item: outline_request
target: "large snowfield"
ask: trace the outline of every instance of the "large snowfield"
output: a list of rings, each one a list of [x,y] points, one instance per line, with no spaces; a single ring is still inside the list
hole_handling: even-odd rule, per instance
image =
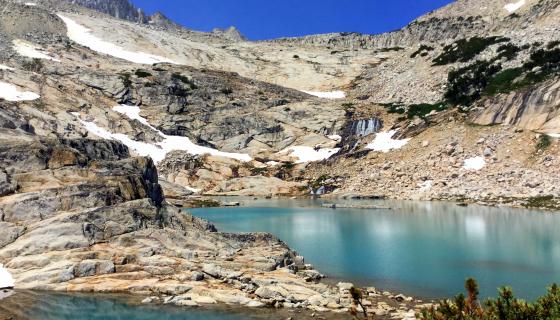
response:
[[[90,48],[91,50],[135,63],[142,64],[169,63],[176,63],[170,59],[163,57],[142,52],[135,52],[126,50],[112,43],[107,42],[93,35],[90,30],[69,18],[59,14],[58,16],[65,22],[67,29],[67,35],[70,39],[83,46]]]
[[[14,85],[0,81],[0,99],[4,99],[8,101],[24,101],[35,100],[41,97],[37,94],[32,92],[23,92],[19,91],[17,87]]]
[[[397,130],[392,130],[390,131],[377,133],[375,139],[371,143],[366,146],[366,150],[367,149],[380,152],[384,152],[386,153],[392,150],[399,149],[405,146],[411,139],[396,140],[391,138],[396,134]]]
[[[135,153],[140,156],[148,156],[152,158],[155,163],[161,162],[170,151],[184,151],[189,154],[196,155],[210,154],[211,155],[231,158],[245,162],[253,160],[248,154],[223,152],[218,150],[194,144],[189,138],[181,136],[170,136],[163,133],[150,125],[146,119],[140,116],[140,108],[136,106],[131,106],[121,105],[113,107],[113,110],[126,116],[132,120],[137,120],[144,125],[154,131],[164,139],[161,142],[154,144],[133,140],[125,134],[112,133],[105,129],[100,127],[93,122],[81,120],[78,113],[73,113],[86,129],[97,136],[104,139],[120,141],[128,147]]]

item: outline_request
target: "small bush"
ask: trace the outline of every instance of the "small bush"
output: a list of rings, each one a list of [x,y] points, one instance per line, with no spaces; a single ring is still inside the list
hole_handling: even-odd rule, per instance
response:
[[[544,150],[551,146],[551,142],[552,144],[550,137],[547,135],[544,134],[539,137],[539,140],[536,146],[536,149],[539,150]]]
[[[459,62],[466,62],[470,61],[491,45],[503,42],[509,41],[509,38],[499,37],[490,37],[484,38],[478,37],[474,37],[469,39],[462,39],[457,41],[450,45],[445,46],[443,53],[433,60],[433,65],[438,66]]]
[[[384,104],[379,104],[382,106],[386,108],[388,113],[393,113],[402,114],[406,113],[406,106],[400,103],[386,103]]]
[[[505,57],[507,60],[511,60],[515,58],[517,55],[520,50],[521,52],[521,48],[513,44],[509,43],[503,45],[498,48],[498,55],[495,60],[499,60]]]
[[[44,65],[41,59],[35,58],[34,58],[30,60],[27,60],[22,64],[22,68],[27,71],[39,73],[43,70],[44,66]]]
[[[129,73],[122,73],[124,74],[119,74],[119,78],[120,78],[123,85],[123,86],[127,88],[131,86],[132,84],[131,78],[130,80],[131,74]]]
[[[223,88],[219,91],[222,93],[226,95],[229,95],[233,93],[233,90],[231,88],[227,87],[225,88]]]
[[[498,73],[491,78],[484,92],[487,95],[494,95],[500,93],[506,93],[511,91],[515,89],[521,85],[518,81],[516,84],[516,79],[519,79],[523,73],[523,69],[519,68],[513,68],[504,70]]]
[[[547,49],[553,49],[559,45],[560,45],[560,41],[555,40],[557,41],[552,41],[547,44]]]
[[[421,45],[417,51],[416,51],[409,57],[414,58],[415,58],[419,55],[423,57],[427,56],[429,52],[434,50],[434,48],[430,46],[425,45]]]
[[[382,48],[377,51],[379,52],[396,52],[404,50],[404,48],[402,47],[389,47],[385,48]]]
[[[501,65],[495,65],[487,61],[478,61],[473,64],[466,67],[451,71],[448,76],[448,88],[444,98],[450,103],[456,105],[463,105],[468,106],[482,97],[483,93],[488,85],[491,78],[501,70]]]
[[[438,306],[423,310],[416,317],[421,320],[531,320],[555,320],[560,319],[560,290],[555,283],[548,290],[547,294],[539,299],[534,303],[529,303],[520,299],[516,299],[511,288],[507,287],[500,288],[498,298],[486,300],[484,309],[478,300],[478,285],[474,279],[468,279],[465,285],[468,294],[467,298],[462,294],[457,295],[453,300],[441,300]]]
[[[544,196],[540,196],[532,197],[528,198],[524,206],[527,208],[537,208],[558,209],[559,205],[555,200],[554,196],[550,195],[546,195]]]
[[[410,119],[415,117],[416,116],[423,118],[433,111],[442,111],[447,109],[448,107],[447,103],[443,102],[440,103],[432,104],[423,103],[425,104],[417,104],[408,106],[407,111],[407,117]]]
[[[178,73],[173,73],[171,78],[179,81],[190,86],[191,89],[196,89],[197,87],[194,82],[194,81],[185,76],[182,75]]]

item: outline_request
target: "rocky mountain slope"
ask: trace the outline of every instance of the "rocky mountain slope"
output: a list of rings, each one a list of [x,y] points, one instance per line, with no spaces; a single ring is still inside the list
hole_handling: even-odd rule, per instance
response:
[[[308,194],[352,197],[365,194],[404,199],[440,199],[557,208],[560,189],[558,182],[560,53],[560,2],[551,0],[492,1],[462,0],[424,16],[398,31],[380,35],[334,34],[258,42],[244,41],[235,30],[204,33],[186,29],[155,15],[149,18],[125,1],[0,1],[0,263],[7,265],[21,288],[79,291],[140,292],[165,297],[182,306],[218,302],[255,306],[272,305],[344,312],[351,306],[347,284],[338,288],[315,282],[321,276],[279,240],[265,234],[233,235],[216,232],[212,225],[179,211],[170,204],[188,205],[193,194],[269,196]],[[400,304],[371,292],[372,312],[406,318],[413,303]]]

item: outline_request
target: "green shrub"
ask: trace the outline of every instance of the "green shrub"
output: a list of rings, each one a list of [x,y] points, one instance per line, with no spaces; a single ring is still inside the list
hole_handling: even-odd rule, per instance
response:
[[[500,93],[506,93],[516,89],[521,83],[519,82],[515,82],[515,80],[520,78],[523,73],[523,68],[513,68],[504,70],[498,73],[491,78],[483,94],[490,95],[494,95]]]
[[[536,146],[536,149],[539,150],[544,150],[548,148],[551,144],[552,143],[550,137],[547,135],[544,134],[539,137],[539,140]]]
[[[34,59],[24,61],[22,65],[22,68],[27,71],[39,73],[43,70],[44,66],[44,65],[41,59],[36,58],[32,58]]]
[[[513,44],[509,43],[507,44],[501,45],[498,49],[498,56],[494,59],[499,60],[505,57],[507,60],[511,60],[515,58],[517,55],[520,50],[521,52],[521,48]]]
[[[473,64],[466,67],[451,71],[448,76],[448,87],[444,98],[450,103],[456,105],[462,105],[469,106],[475,101],[481,98],[483,93],[490,82],[490,78],[497,74],[501,69],[501,65],[495,65],[487,61],[478,61]]]
[[[559,44],[560,46],[560,41],[556,40],[557,41],[552,41],[547,44],[547,49],[552,49],[558,46]]]
[[[171,77],[174,79],[179,81],[190,86],[191,89],[196,89],[197,87],[194,82],[194,81],[185,76],[182,75],[178,73],[173,73]]]
[[[130,80],[131,74],[129,73],[123,73],[118,75],[124,87],[130,87],[132,84],[131,78]]]
[[[223,88],[219,91],[222,93],[226,95],[229,95],[233,93],[233,90],[231,88],[227,87],[225,88]]]
[[[553,209],[555,210],[559,208],[559,205],[554,196],[550,195],[543,195],[545,196],[540,196],[532,197],[528,198],[525,204],[523,205],[527,208],[542,208]]]
[[[443,53],[433,60],[433,65],[444,65],[459,62],[467,62],[473,59],[491,45],[503,42],[509,41],[508,38],[494,36],[485,38],[475,37],[468,39],[462,39],[457,41],[450,45],[445,46]]]
[[[474,279],[468,279],[465,285],[468,294],[467,298],[461,293],[452,300],[446,300],[440,301],[437,307],[422,310],[416,317],[421,320],[555,320],[560,319],[560,290],[555,283],[548,290],[547,294],[533,303],[529,303],[520,299],[516,299],[511,288],[505,287],[499,289],[499,294],[497,298],[487,300],[484,307],[478,302],[478,285]]]
[[[447,103],[443,102],[439,103],[433,104],[422,103],[424,104],[416,104],[408,106],[406,113],[407,113],[407,117],[410,119],[415,117],[416,116],[423,118],[433,111],[442,111],[447,109],[448,107]]]
[[[406,107],[404,104],[398,103],[385,103],[380,105],[386,108],[388,113],[391,113],[402,114],[406,113]]]
[[[382,48],[377,51],[380,52],[392,52],[392,51],[396,52],[404,50],[404,48],[402,47],[388,47],[386,48]]]
[[[430,46],[422,44],[417,51],[416,51],[409,57],[414,58],[415,58],[419,55],[423,57],[427,56],[429,52],[434,50],[434,48]]]

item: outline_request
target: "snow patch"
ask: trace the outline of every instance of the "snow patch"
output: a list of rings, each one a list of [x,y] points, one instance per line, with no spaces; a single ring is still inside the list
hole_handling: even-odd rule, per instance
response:
[[[486,163],[485,159],[481,156],[477,156],[477,157],[470,158],[465,160],[464,161],[463,169],[468,170],[472,170],[476,171],[480,170],[485,167]]]
[[[342,99],[346,97],[346,96],[345,92],[341,91],[323,92],[307,91],[303,91],[303,92],[320,98],[333,99]]]
[[[286,153],[293,157],[298,158],[297,163],[306,163],[310,162],[321,161],[329,158],[338,152],[341,148],[329,148],[315,149],[311,147],[307,146],[292,146],[280,152],[281,153]]]
[[[220,156],[234,159],[246,162],[253,160],[248,154],[222,152],[218,150],[197,145],[191,142],[189,138],[180,136],[170,136],[166,135],[149,124],[147,120],[140,116],[140,108],[135,106],[129,106],[121,105],[113,108],[113,110],[122,114],[133,120],[137,120],[154,131],[164,139],[161,142],[154,144],[133,140],[127,136],[128,135],[112,133],[105,129],[100,127],[93,122],[84,121],[80,119],[78,113],[73,113],[88,132],[90,132],[103,139],[114,140],[120,141],[140,156],[148,156],[152,158],[155,163],[161,162],[170,151],[184,151],[190,154],[197,155],[208,154],[216,156]]]
[[[330,139],[336,142],[338,142],[342,141],[342,137],[339,135],[328,135],[330,136],[326,136]]]
[[[281,164],[280,162],[274,161],[269,161],[265,163],[267,166],[271,167],[275,167]]]
[[[16,86],[11,84],[0,81],[0,99],[4,99],[8,101],[26,101],[35,100],[41,97],[37,94],[32,92],[20,92]]]
[[[182,186],[186,189],[194,193],[198,193],[202,190],[194,188],[187,186]]]
[[[67,29],[67,36],[72,40],[81,45],[89,48],[92,50],[118,58],[140,64],[171,63],[175,64],[177,63],[167,58],[142,52],[138,52],[128,51],[112,43],[107,42],[93,35],[90,30],[69,18],[59,14],[58,16],[65,22]]]
[[[520,1],[513,3],[509,3],[504,6],[505,9],[510,13],[512,13],[518,10],[526,4],[526,0],[520,0]]]
[[[418,185],[420,187],[419,191],[422,192],[426,192],[431,190],[433,186],[433,180],[428,180]]]
[[[556,138],[560,138],[560,133],[551,133],[546,135],[550,136],[548,137]]]
[[[46,51],[42,50],[31,44],[22,40],[17,39],[13,41],[13,48],[19,55],[31,58],[43,59],[58,62],[60,62],[60,60],[54,58],[49,55]]]
[[[5,65],[0,64],[0,70],[14,71],[13,70],[15,69],[10,67],[9,67]]]
[[[377,133],[374,141],[367,145],[366,148],[370,150],[384,152],[386,153],[392,150],[399,149],[406,145],[411,139],[407,139],[399,140],[391,139],[396,134],[397,130],[392,130],[390,131]]]
[[[24,4],[24,5],[29,6],[37,6],[37,4],[32,2],[27,2],[25,3]]]
[[[15,282],[12,276],[8,271],[1,263],[0,265],[0,288],[14,288],[15,286]]]

